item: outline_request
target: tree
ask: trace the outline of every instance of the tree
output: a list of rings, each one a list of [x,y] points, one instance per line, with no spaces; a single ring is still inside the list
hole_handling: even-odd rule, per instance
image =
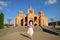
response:
[[[0,13],[0,29],[3,29],[4,27],[4,14],[2,13]]]

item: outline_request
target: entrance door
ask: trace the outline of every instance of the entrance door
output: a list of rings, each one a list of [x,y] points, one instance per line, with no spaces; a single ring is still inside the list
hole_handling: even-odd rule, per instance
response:
[[[34,21],[30,20],[29,23],[32,22],[33,25],[33,22]]]

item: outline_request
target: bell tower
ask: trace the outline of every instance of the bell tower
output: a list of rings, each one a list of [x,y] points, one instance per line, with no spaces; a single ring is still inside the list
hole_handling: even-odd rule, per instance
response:
[[[23,11],[21,9],[20,11],[19,9],[18,16],[22,16],[23,15]]]
[[[39,12],[39,16],[44,16],[44,12],[42,10]]]
[[[34,9],[32,7],[31,5],[29,9],[28,10],[29,15],[30,13],[33,14],[34,14]]]

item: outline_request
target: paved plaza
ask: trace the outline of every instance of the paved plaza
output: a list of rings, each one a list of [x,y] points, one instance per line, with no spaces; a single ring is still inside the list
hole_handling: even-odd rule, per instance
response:
[[[13,30],[11,29],[7,31],[7,34],[4,35],[0,35],[0,40],[30,40],[26,32],[27,30],[25,30],[24,28],[22,29],[22,28],[16,28],[16,29],[14,29],[15,31],[12,32],[10,30]],[[60,36],[54,35],[49,33],[51,33],[43,32],[41,29],[41,28],[38,27],[34,29],[34,34],[32,38],[32,40],[60,40]],[[20,29],[19,31],[18,29]],[[9,32],[10,31],[10,32]]]

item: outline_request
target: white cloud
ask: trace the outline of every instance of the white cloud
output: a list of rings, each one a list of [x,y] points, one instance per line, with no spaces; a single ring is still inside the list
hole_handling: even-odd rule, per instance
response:
[[[4,7],[8,5],[8,2],[4,1],[0,1],[0,10],[3,10],[3,6]]]
[[[8,4],[8,3],[4,1],[0,1],[0,5],[3,6],[7,6]]]
[[[47,4],[53,4],[57,3],[57,0],[48,0],[44,3]]]

